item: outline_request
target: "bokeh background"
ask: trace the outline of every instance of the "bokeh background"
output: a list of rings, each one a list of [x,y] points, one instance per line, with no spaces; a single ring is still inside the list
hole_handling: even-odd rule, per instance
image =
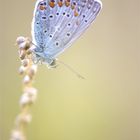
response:
[[[48,70],[45,65],[39,66],[35,82],[35,86],[39,92],[37,101],[32,108],[33,120],[27,130],[27,134],[28,140],[140,140],[140,0],[107,0],[103,2],[103,8],[95,23],[88,29],[84,35],[73,44],[73,46],[60,56],[59,59],[70,65],[80,73],[87,78],[84,81],[78,78],[66,68],[62,65],[53,70]],[[17,71],[20,64],[18,57],[17,47],[14,46],[17,35],[30,36],[32,15],[34,7],[35,0],[9,0],[5,1],[0,0],[0,5],[0,140],[8,140],[13,127],[15,118],[19,111],[19,100],[22,93],[22,88],[21,83],[22,77],[19,76]]]

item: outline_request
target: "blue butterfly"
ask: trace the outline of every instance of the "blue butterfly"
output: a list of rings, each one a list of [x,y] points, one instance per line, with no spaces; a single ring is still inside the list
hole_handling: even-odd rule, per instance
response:
[[[73,42],[84,32],[95,19],[102,7],[102,4],[100,0],[37,0],[34,12],[32,24],[32,37],[33,43],[36,47],[33,52],[34,52],[35,57],[34,57],[37,62],[44,62],[48,64],[48,66],[53,66],[57,56],[63,52],[69,47],[70,47]]]

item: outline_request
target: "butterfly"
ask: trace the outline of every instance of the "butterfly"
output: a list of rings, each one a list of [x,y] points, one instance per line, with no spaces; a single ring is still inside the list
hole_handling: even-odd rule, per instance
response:
[[[100,11],[102,7],[102,4],[100,0],[37,0],[35,7],[34,12],[32,23],[32,41],[35,46],[36,46],[33,52],[34,52],[35,57],[35,61],[40,62],[38,61],[44,62],[48,64],[48,66],[53,66],[55,63],[56,57],[59,55],[72,45],[72,44],[90,25],[93,22]]]

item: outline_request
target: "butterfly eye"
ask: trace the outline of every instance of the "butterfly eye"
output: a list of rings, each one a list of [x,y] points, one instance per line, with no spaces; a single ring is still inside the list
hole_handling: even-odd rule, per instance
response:
[[[56,15],[59,15],[59,13],[56,13]]]

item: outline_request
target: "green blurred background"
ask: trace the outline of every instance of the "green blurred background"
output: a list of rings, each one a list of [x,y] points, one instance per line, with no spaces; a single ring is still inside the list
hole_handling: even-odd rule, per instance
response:
[[[86,77],[86,80],[79,79],[62,65],[53,70],[48,70],[45,65],[39,66],[35,82],[35,86],[39,92],[37,101],[32,108],[33,120],[27,130],[27,134],[28,140],[140,140],[140,0],[108,0],[103,2],[103,8],[95,23],[88,29],[84,35],[73,44],[73,46],[60,56],[59,59],[72,66],[84,76]],[[35,0],[1,0],[0,3],[0,59],[0,134],[0,140],[8,140],[15,118],[19,111],[19,100],[22,93],[21,84],[22,77],[19,76],[17,71],[20,64],[18,57],[17,47],[14,46],[16,37],[21,35],[30,37],[31,23]]]

